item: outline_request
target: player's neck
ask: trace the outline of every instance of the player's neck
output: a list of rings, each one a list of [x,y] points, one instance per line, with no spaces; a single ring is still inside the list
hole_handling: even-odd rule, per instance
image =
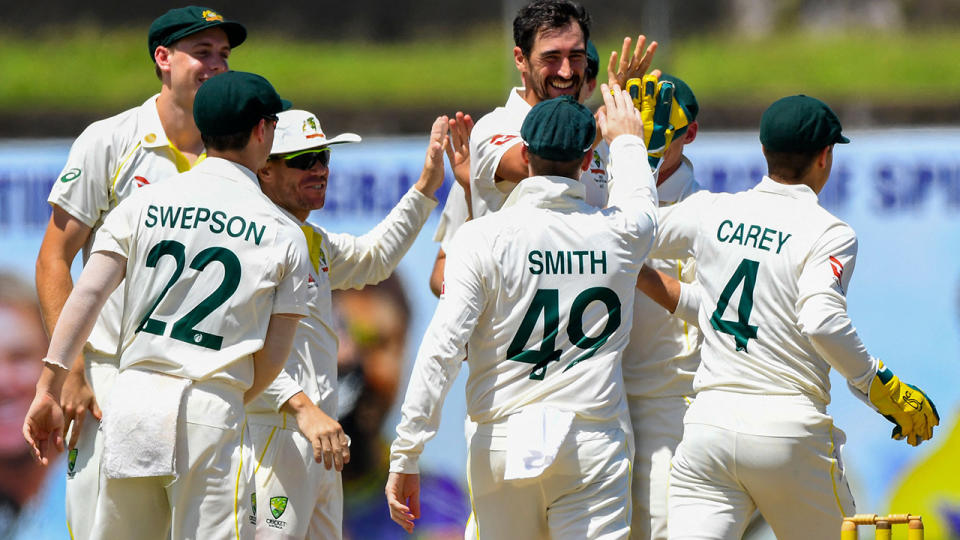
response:
[[[162,89],[157,101],[157,108],[160,121],[167,139],[178,149],[183,153],[198,155],[203,152],[204,146],[194,120],[191,100],[188,107],[183,99],[178,100],[177,97],[169,87],[165,85]]]
[[[656,185],[658,187],[671,177],[680,167],[682,160],[677,160],[677,162],[666,167],[662,167],[658,172],[657,180]]]
[[[259,170],[266,164],[267,156],[259,149],[253,145],[249,145],[240,150],[231,150],[221,151],[210,149],[208,151],[208,157],[215,158],[221,158],[239,164],[256,173]]]

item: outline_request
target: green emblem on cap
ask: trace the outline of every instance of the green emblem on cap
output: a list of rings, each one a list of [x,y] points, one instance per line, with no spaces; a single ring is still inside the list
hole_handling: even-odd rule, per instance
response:
[[[287,506],[288,498],[283,496],[278,496],[270,498],[270,509],[272,514],[275,519],[280,517],[284,512]]]
[[[252,493],[251,496],[251,500],[252,512],[255,517],[256,514],[257,506],[256,493]]]
[[[75,471],[76,462],[78,454],[78,449],[74,448],[69,451],[68,458],[68,475],[72,477],[74,475]]]
[[[78,178],[81,174],[81,169],[77,168],[72,168],[67,171],[60,177],[60,182],[67,183]]]

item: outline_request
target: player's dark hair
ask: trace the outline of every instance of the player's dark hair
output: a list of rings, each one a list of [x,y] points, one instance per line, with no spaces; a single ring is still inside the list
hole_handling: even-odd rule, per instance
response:
[[[252,134],[253,128],[240,132],[223,135],[209,135],[201,133],[201,138],[207,150],[223,151],[240,150],[246,147]]]
[[[812,166],[815,160],[822,150],[822,148],[817,150],[798,152],[787,152],[771,151],[764,148],[763,153],[767,162],[769,176],[781,180],[789,182],[800,182]]]
[[[583,162],[583,158],[571,161],[555,161],[544,158],[528,152],[528,157],[530,161],[530,165],[534,175],[543,176],[559,176],[567,178],[576,179],[580,178],[581,168]]]
[[[582,6],[571,0],[534,0],[520,10],[513,22],[513,29],[515,45],[520,48],[524,57],[529,57],[537,35],[543,30],[558,29],[566,27],[574,19],[580,27],[583,34],[585,44],[590,36],[590,17]]]

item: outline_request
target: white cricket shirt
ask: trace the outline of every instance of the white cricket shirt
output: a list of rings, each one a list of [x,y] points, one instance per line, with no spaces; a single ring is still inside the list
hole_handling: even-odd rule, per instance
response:
[[[675,317],[638,290],[634,305],[634,321],[629,343],[623,354],[623,371],[627,395],[642,397],[693,396],[693,380],[700,358],[699,352],[701,337],[697,327]],[[673,205],[701,189],[695,180],[693,166],[685,156],[680,167],[657,188],[661,208]],[[692,282],[695,275],[695,261],[692,257],[681,260],[647,259],[646,265],[686,283]]]
[[[108,212],[139,188],[190,169],[191,165],[185,156],[168,141],[161,124],[156,106],[158,94],[150,98],[143,105],[89,125],[72,145],[66,164],[51,190],[48,202],[61,208],[72,216],[93,229],[83,252],[84,262],[88,257],[96,234]],[[119,287],[107,301],[87,342],[87,347],[99,353],[98,358],[115,358],[118,346],[123,287]]]
[[[330,417],[337,418],[337,362],[338,340],[331,299],[331,289],[361,288],[368,284],[375,284],[389,277],[412,244],[437,203],[412,187],[385,218],[372,230],[361,236],[331,233],[316,225],[307,223],[301,226],[306,239],[312,265],[307,286],[314,291],[307,303],[309,315],[300,321],[294,340],[293,349],[284,370],[289,377],[278,377],[263,395],[246,408],[248,413],[276,415],[274,419],[282,426],[282,413],[276,413],[282,405],[297,392],[302,391]]]
[[[523,142],[520,133],[523,122],[532,107],[522,96],[525,88],[515,87],[509,93],[506,104],[485,115],[477,121],[470,136],[470,179],[473,217],[477,218],[500,209],[515,184],[511,182],[496,182],[496,172],[502,157],[510,148]],[[607,164],[610,147],[602,140],[595,149],[589,168],[581,174],[580,180],[585,188],[585,199],[587,203],[598,208],[607,206],[608,190]],[[463,188],[458,185],[452,187],[440,219],[434,238],[446,252],[455,233],[466,220],[468,215]]]
[[[245,391],[253,381],[252,354],[262,348],[270,317],[279,313],[307,315],[306,303],[314,291],[308,291],[309,261],[303,232],[260,191],[255,173],[238,164],[219,158],[208,158],[190,171],[164,180],[131,196],[108,215],[94,243],[93,251],[111,251],[127,258],[120,364],[121,370],[133,367],[199,381],[220,381]]]
[[[447,258],[445,290],[420,347],[402,408],[402,418],[391,451],[391,472],[416,473],[423,444],[437,432],[443,399],[455,380],[465,355],[470,371],[466,387],[467,412],[473,422],[482,423],[500,420],[536,402],[573,412],[585,420],[628,422],[620,359],[629,336],[637,274],[654,236],[657,195],[641,138],[627,135],[616,138],[611,149],[611,207],[601,210],[586,203],[583,184],[565,177],[531,177],[520,182],[501,211],[464,224]]]
[[[716,390],[738,394],[800,396],[822,409],[829,403],[829,370],[832,365],[856,386],[865,387],[877,367],[861,342],[846,313],[846,293],[856,261],[857,241],[852,228],[819,206],[817,195],[808,186],[779,184],[766,176],[755,188],[736,194],[697,192],[682,203],[661,210],[659,231],[652,256],[670,258],[693,256],[697,259],[696,279],[700,287],[699,324],[704,336],[700,365],[693,384],[697,392]],[[724,424],[721,411],[710,423]],[[779,434],[764,427],[766,435]]]

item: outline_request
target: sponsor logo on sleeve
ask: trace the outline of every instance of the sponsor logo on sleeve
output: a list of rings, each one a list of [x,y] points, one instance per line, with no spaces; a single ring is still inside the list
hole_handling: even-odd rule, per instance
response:
[[[82,173],[81,169],[77,168],[71,168],[64,173],[60,178],[60,182],[67,183],[79,177]]]
[[[829,256],[829,261],[834,278],[835,284],[840,290],[843,294],[842,277],[844,268],[842,263],[838,259],[833,256]]]
[[[517,138],[517,135],[509,135],[499,134],[493,136],[490,141],[491,144],[496,145],[502,145],[511,140]]]

